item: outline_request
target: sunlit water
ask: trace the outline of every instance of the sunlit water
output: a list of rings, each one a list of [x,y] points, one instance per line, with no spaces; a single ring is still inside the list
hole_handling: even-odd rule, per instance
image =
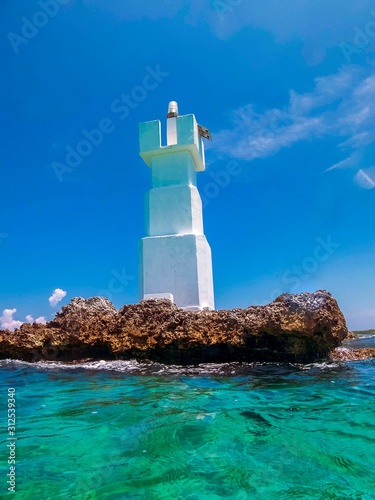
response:
[[[12,361],[1,361],[3,396],[2,416],[5,425],[7,386],[16,388],[17,410],[17,434],[16,499],[103,499],[108,500],[127,499],[140,500],[185,499],[189,500],[232,499],[244,500],[335,499],[375,500],[375,359],[361,362],[312,364],[307,366],[253,365],[205,365],[194,368],[182,368],[122,361],[86,363],[81,365],[31,364]],[[5,498],[7,486],[7,433],[3,426],[2,436],[0,497]],[[375,336],[356,341],[358,346],[375,346]]]

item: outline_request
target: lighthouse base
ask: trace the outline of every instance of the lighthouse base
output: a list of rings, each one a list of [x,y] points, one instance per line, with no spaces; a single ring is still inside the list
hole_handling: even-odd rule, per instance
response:
[[[204,308],[214,309],[212,266],[211,250],[204,235],[185,234],[181,235],[155,236],[142,238],[139,247],[139,280],[140,300],[161,294],[172,294],[175,305],[190,310],[200,310]]]

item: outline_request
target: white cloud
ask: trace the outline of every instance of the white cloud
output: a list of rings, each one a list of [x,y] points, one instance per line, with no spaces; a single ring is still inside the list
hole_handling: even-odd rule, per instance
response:
[[[355,177],[355,181],[357,182],[360,187],[367,189],[371,189],[375,188],[375,166],[374,166],[367,169],[360,169],[357,173]]]
[[[4,309],[2,315],[1,317],[0,315],[0,324],[1,328],[6,329],[13,331],[17,328],[19,328],[22,324],[22,322],[14,319],[13,316],[16,312],[18,310],[14,308],[12,309]]]
[[[40,324],[46,324],[47,321],[45,317],[42,316],[37,318],[34,321],[34,319],[31,315],[27,315],[26,318],[27,322],[31,324],[35,323]]]
[[[257,0],[179,0],[165,0],[161,2],[152,2],[148,0],[138,0],[129,8],[127,2],[103,2],[103,0],[83,0],[84,5],[91,10],[96,9],[106,12],[118,22],[128,22],[145,19],[173,19],[177,22],[207,28],[218,38],[224,40],[244,30],[252,29],[256,32],[264,32],[274,39],[277,44],[298,40],[301,52],[308,64],[316,65],[323,60],[328,49],[342,63],[349,62],[341,44],[350,44],[355,47],[354,55],[358,53],[356,46],[356,37],[358,30],[365,31],[368,24],[374,20],[374,9],[373,0],[362,0],[355,2],[351,0],[286,0],[268,0],[264,2]],[[369,36],[369,41],[365,49],[366,53],[375,51],[374,36]]]
[[[342,168],[352,168],[358,165],[360,161],[360,155],[358,151],[355,152],[345,159],[334,164],[327,169],[326,170],[327,172],[331,170]]]
[[[349,0],[332,0],[328,2],[324,0],[269,0],[262,2],[255,0],[245,0],[225,1],[210,0],[214,12],[215,4],[225,7],[217,10],[215,15],[191,9],[190,16],[195,14],[195,18],[200,19],[205,15],[205,20],[212,28],[214,34],[220,38],[225,39],[247,27],[263,30],[271,34],[277,43],[287,43],[293,40],[301,40],[303,45],[302,54],[309,64],[316,65],[324,59],[327,49],[335,51],[338,58],[344,63],[346,58],[341,47],[343,43],[355,44],[356,26],[360,30],[365,30],[368,23],[374,21],[373,10],[373,0],[363,0],[356,2]],[[366,52],[375,50],[374,38],[370,36]],[[195,1],[190,3],[195,6]],[[202,4],[205,2],[196,2]]]
[[[67,295],[67,292],[59,288],[56,288],[50,298],[48,299],[51,306],[54,307]]]
[[[360,170],[360,158],[375,140],[375,76],[366,74],[356,66],[342,68],[337,74],[315,79],[315,88],[311,92],[301,93],[291,90],[289,100],[284,109],[269,109],[257,114],[252,103],[233,111],[233,128],[220,131],[215,134],[213,146],[219,156],[228,156],[248,161],[273,155],[285,148],[303,141],[316,141],[323,138],[336,138],[338,147],[342,152],[344,158],[326,170],[347,167],[355,167]]]

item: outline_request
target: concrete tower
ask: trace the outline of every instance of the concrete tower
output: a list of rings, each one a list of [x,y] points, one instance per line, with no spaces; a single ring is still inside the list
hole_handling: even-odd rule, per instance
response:
[[[203,231],[202,203],[196,184],[196,173],[205,169],[204,147],[202,137],[207,132],[198,125],[193,114],[179,116],[177,103],[173,101],[169,103],[167,118],[167,146],[161,146],[161,124],[159,120],[139,123],[140,156],[152,170],[152,188],[146,195],[146,226],[147,236],[140,241],[139,250],[139,287],[140,299],[167,297],[180,307],[192,310],[199,310],[205,307],[214,309],[212,266],[211,250]]]

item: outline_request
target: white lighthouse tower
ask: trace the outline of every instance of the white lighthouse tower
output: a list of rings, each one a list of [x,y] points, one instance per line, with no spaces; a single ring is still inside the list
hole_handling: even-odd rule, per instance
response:
[[[180,307],[192,310],[199,310],[207,307],[214,310],[214,303],[211,250],[203,231],[202,203],[196,184],[196,173],[205,169],[204,147],[202,136],[209,136],[209,132],[198,125],[193,114],[179,116],[176,101],[169,102],[167,118],[167,146],[161,146],[161,124],[159,120],[139,123],[140,155],[152,171],[152,188],[146,195],[146,226],[147,236],[140,241],[139,250],[139,287],[140,299],[157,298],[168,298]]]

